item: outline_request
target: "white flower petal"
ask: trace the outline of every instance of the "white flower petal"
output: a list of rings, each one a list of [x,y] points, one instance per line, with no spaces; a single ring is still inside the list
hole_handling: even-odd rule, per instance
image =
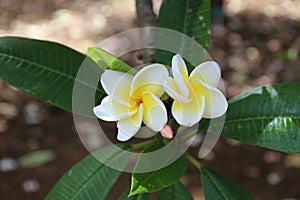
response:
[[[196,92],[203,94],[205,98],[206,106],[203,118],[216,118],[222,116],[226,111],[228,107],[228,104],[226,99],[224,95],[220,90],[205,83],[202,81],[196,80],[191,83],[192,87],[195,91]]]
[[[189,100],[188,96],[183,96],[183,94],[180,94],[180,92],[173,78],[169,77],[166,77],[164,81],[163,80],[163,85],[165,90],[170,97],[174,99],[179,101],[180,102],[185,103],[189,102]]]
[[[106,121],[118,121],[118,120],[132,116],[133,114],[137,112],[137,109],[127,107],[114,101],[108,96],[104,98],[103,99],[101,103],[101,104],[93,108],[94,114],[99,118]]]
[[[187,87],[188,74],[186,66],[183,59],[182,59],[180,55],[179,56],[178,54],[174,56],[172,60],[172,73],[173,77],[178,89],[179,93],[184,96],[187,97],[189,94],[188,85]]]
[[[190,127],[194,125],[200,121],[203,116],[205,108],[205,100],[203,95],[199,95],[195,96],[196,94],[193,93],[192,98],[192,100],[188,103],[182,103],[175,100],[172,105],[172,114],[175,119],[180,125],[184,125],[185,126]]]
[[[184,61],[180,55],[179,54],[175,54],[177,55],[173,56],[172,61],[172,70],[174,74],[174,71],[178,73],[175,73],[175,75],[176,77],[176,74],[180,74],[184,79],[185,80],[187,81],[188,79],[188,73],[186,65]]]
[[[144,92],[151,92],[155,94],[156,96],[161,97],[164,92],[162,85],[162,82],[165,77],[168,76],[168,72],[165,66],[160,64],[152,64],[143,68],[139,71],[137,73],[134,77],[132,81],[130,93],[130,96],[134,95],[141,96],[143,91]]]
[[[117,124],[118,129],[118,133],[117,138],[119,141],[126,141],[133,137],[138,131],[140,128],[142,123],[143,113],[143,106],[144,105],[140,104],[139,109],[140,110],[133,115],[131,117],[119,120]]]
[[[143,97],[142,95],[143,101],[144,110],[143,117],[143,122],[150,128],[154,131],[158,132],[159,131],[166,125],[167,121],[167,112],[165,107],[161,100],[158,97],[151,93],[143,93]]]
[[[102,86],[106,93],[116,101],[124,105],[130,106],[130,104],[128,103],[130,95],[130,87],[133,77],[132,75],[127,73],[116,71],[111,70],[107,70],[102,74],[101,78],[101,82]]]
[[[219,65],[215,62],[213,61],[209,61],[201,64],[194,69],[191,74],[189,80],[191,82],[195,80],[201,80],[208,84],[209,85],[216,87],[217,87],[221,77],[221,73]]]

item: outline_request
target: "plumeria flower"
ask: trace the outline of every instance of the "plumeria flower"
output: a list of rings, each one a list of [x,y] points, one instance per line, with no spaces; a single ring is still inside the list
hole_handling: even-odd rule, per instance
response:
[[[165,107],[159,97],[163,96],[164,91],[162,83],[164,77],[168,76],[168,72],[164,65],[157,64],[153,64],[143,68],[139,71],[134,76],[128,73],[110,70],[106,70],[101,77],[101,83],[103,88],[108,95],[108,96],[104,98],[99,106],[94,107],[94,113],[99,118],[106,121],[117,121],[118,132],[117,139],[121,141],[126,141],[133,137],[138,131],[143,123],[151,129],[156,132],[160,131],[167,124],[167,112]]]
[[[222,116],[226,112],[228,105],[225,97],[221,91],[217,87],[221,77],[220,66],[215,62],[211,61],[205,62],[196,67],[189,76],[185,63],[181,56],[177,54],[172,58],[172,72],[173,78],[168,76],[164,82],[164,87],[169,96],[174,99],[172,106],[172,114],[176,121],[181,125],[187,126],[189,127],[194,125],[199,122],[203,118],[216,118]]]

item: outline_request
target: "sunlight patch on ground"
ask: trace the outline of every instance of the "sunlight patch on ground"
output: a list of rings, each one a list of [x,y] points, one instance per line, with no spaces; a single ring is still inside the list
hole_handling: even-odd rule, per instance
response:
[[[245,12],[249,13],[249,14],[253,13],[254,14],[261,14],[265,15],[269,17],[286,17],[295,20],[300,20],[300,1],[286,0],[272,0],[256,1],[234,0],[224,0],[225,2],[225,11],[227,15],[232,16]]]

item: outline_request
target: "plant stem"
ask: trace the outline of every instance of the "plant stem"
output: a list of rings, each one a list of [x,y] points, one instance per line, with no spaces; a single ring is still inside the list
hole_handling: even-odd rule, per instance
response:
[[[197,168],[200,170],[201,164],[200,162],[187,152],[186,151],[185,155],[188,160]]]
[[[193,130],[195,131],[192,131],[188,133],[183,136],[182,135],[182,139],[184,142],[188,140],[194,136],[198,134],[198,130]],[[182,131],[183,132],[185,128],[185,126]]]
[[[201,126],[196,130],[192,131],[183,136],[182,139],[184,141],[186,141],[198,134],[201,134],[201,132],[207,131],[207,127],[201,127]],[[183,131],[189,127],[181,127],[180,133],[181,132],[185,132]]]
[[[151,145],[152,143],[153,145],[156,141],[156,139],[151,139],[153,140],[149,140],[135,144],[133,144],[133,150],[136,150],[144,148]]]

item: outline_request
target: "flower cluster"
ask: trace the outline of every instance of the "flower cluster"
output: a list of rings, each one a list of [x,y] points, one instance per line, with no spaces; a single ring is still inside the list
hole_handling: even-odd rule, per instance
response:
[[[117,71],[107,70],[102,74],[101,83],[108,96],[104,98],[99,106],[94,107],[94,112],[97,117],[106,121],[117,121],[118,132],[117,139],[121,141],[126,141],[133,137],[140,129],[142,122],[151,129],[156,132],[160,131],[165,132],[165,126],[168,120],[166,107],[160,98],[166,92],[170,97],[174,99],[171,110],[173,116],[177,122],[181,125],[190,127],[196,124],[203,118],[216,118],[221,116],[226,112],[228,104],[224,95],[217,87],[221,77],[220,67],[216,62],[210,61],[202,63],[193,70],[189,77],[186,65],[181,56],[177,54],[172,58],[172,78],[165,66],[160,64],[152,64],[143,68],[134,75]]]

